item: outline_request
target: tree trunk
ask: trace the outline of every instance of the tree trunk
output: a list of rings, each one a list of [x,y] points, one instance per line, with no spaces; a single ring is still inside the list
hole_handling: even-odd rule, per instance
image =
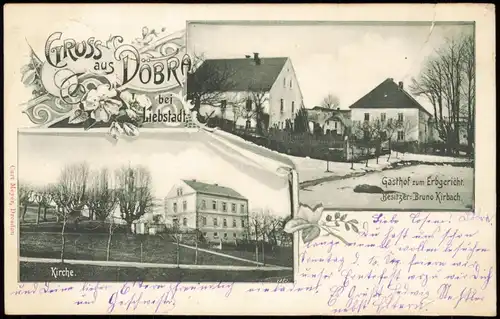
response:
[[[43,219],[46,223],[47,219],[46,217],[47,211],[47,206],[45,206],[44,209]]]
[[[38,206],[37,216],[36,223],[38,225],[40,221],[41,209],[41,205],[42,207],[41,202]]]
[[[176,235],[177,252],[177,265],[179,268],[180,260],[180,250],[179,243],[179,239]]]
[[[112,234],[112,223],[110,223],[108,237],[107,246],[106,257],[106,261],[109,261],[110,255],[110,250]]]
[[[265,242],[263,239],[262,246],[262,262],[265,266]]]
[[[63,219],[63,224],[61,232],[61,237],[62,241],[61,248],[61,263],[64,263],[65,244],[65,232],[66,222],[66,218]]]
[[[27,211],[28,205],[27,203],[26,205],[25,203],[23,212],[22,217],[22,222],[25,222],[25,216]]]
[[[198,241],[196,237],[195,244],[195,265],[197,264],[198,256]]]

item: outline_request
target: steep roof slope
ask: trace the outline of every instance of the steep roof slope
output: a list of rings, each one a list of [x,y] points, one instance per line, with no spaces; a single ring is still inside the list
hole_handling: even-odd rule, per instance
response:
[[[350,109],[361,108],[416,108],[430,115],[432,115],[425,108],[408,93],[404,89],[399,87],[399,85],[394,82],[392,78],[388,78],[349,107]]]
[[[192,188],[197,192],[205,194],[225,196],[234,198],[245,199],[246,201],[246,198],[236,191],[231,188],[214,184],[210,184],[202,182],[195,180],[183,180],[186,184]]]
[[[270,90],[284,66],[288,58],[284,57],[273,57],[269,58],[260,58],[260,64],[256,64],[254,58],[230,59],[206,59],[196,72],[208,69],[214,72],[224,72],[227,76],[227,82],[231,84],[228,85],[227,91],[244,91],[261,90],[266,91]]]

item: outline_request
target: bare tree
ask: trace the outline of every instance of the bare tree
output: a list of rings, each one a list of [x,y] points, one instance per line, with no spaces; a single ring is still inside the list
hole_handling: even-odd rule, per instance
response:
[[[448,39],[444,46],[437,50],[435,56],[431,57],[426,63],[418,78],[413,79],[411,89],[415,95],[426,97],[433,106],[434,110],[434,122],[439,136],[447,145],[447,152],[450,154],[458,149],[460,142],[460,126],[461,124],[460,113],[464,98],[467,111],[468,119],[467,123],[472,124],[475,102],[475,89],[474,42],[472,36],[461,35],[461,36]]]
[[[117,226],[115,219],[114,213],[118,203],[118,200],[116,194],[116,190],[112,188],[110,172],[107,168],[103,168],[100,170],[96,171],[91,174],[92,175],[89,189],[86,203],[89,210],[89,217],[94,217],[101,222],[104,227],[108,222],[108,236],[106,256],[106,260],[109,260],[110,255],[111,241],[113,233]]]
[[[31,186],[27,184],[21,183],[18,189],[19,201],[19,205],[23,207],[23,212],[22,210],[21,219],[23,223],[25,220],[25,216],[29,205],[33,203],[34,198],[33,197],[33,190]]]
[[[268,101],[268,94],[266,90],[260,88],[260,86],[253,84],[249,86],[247,96],[240,101],[239,100],[237,113],[246,120],[246,124],[248,121],[255,120],[256,127],[255,128],[257,134],[261,135],[267,130],[268,122],[268,118],[265,112],[265,105]],[[249,128],[247,124],[245,126],[245,131]]]
[[[120,210],[121,217],[127,224],[129,231],[131,231],[131,224],[145,214],[152,212],[154,206],[152,190],[152,178],[150,172],[145,168],[140,166],[136,167],[124,166],[116,171],[116,194]]]
[[[203,54],[199,55],[193,54],[193,67],[187,78],[187,98],[193,102],[195,111],[198,111],[203,104],[215,106],[218,105],[223,98],[226,92],[231,90],[235,85],[231,79],[234,74],[236,74],[237,70],[233,70],[229,64],[222,62],[216,64],[212,63],[207,63]]]
[[[322,100],[321,105],[322,107],[332,109],[338,108],[340,106],[340,102],[339,98],[335,95],[331,93],[330,93]]]
[[[474,134],[475,124],[475,75],[475,49],[474,38],[472,35],[464,36],[463,50],[464,60],[462,67],[463,80],[461,89],[465,105],[461,109],[461,117],[465,117],[466,119],[467,142],[469,155],[473,155]]]
[[[78,217],[86,202],[86,197],[89,169],[88,165],[84,163],[65,166],[62,171],[57,184],[55,184],[51,190],[52,197],[57,205],[56,213],[62,221],[61,236],[62,241],[61,246],[61,262],[64,263],[65,243],[65,231],[66,225],[70,217]]]
[[[40,222],[41,211],[43,207],[44,212],[43,219],[44,221],[48,220],[46,218],[47,209],[49,208],[52,201],[52,195],[48,187],[40,187],[34,192],[32,197],[33,197],[34,202],[36,202],[38,206],[36,224],[38,225]]]

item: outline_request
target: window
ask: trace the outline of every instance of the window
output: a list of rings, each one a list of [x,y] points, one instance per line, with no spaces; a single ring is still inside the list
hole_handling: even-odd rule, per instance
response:
[[[233,233],[233,237],[236,238],[236,233]]]
[[[217,210],[217,203],[214,199],[212,202],[212,208],[213,210]]]
[[[233,219],[232,227],[233,225],[233,227],[237,227],[236,224],[236,219]]]
[[[187,218],[183,218],[183,226],[187,226]]]
[[[207,225],[207,218],[206,217],[202,217],[202,225],[205,226]]]
[[[202,200],[201,204],[201,208],[204,209],[206,209],[206,201],[204,200]]]
[[[291,89],[292,87],[292,80],[291,78],[289,83],[290,87]]]
[[[252,128],[251,127],[251,121],[248,119],[247,119],[245,124],[245,128],[248,129]]]
[[[228,235],[227,233],[224,233],[224,238],[227,239]]]
[[[236,204],[232,203],[231,205],[231,209],[232,213],[236,213]]]
[[[218,238],[218,233],[215,232],[214,234],[214,238]]]
[[[227,203],[226,202],[222,202],[222,211],[225,212],[227,211]]]
[[[283,87],[286,88],[286,76],[283,80]]]
[[[246,109],[247,111],[251,111],[252,109],[252,101],[251,99],[247,99],[246,102]]]
[[[404,139],[404,132],[402,131],[398,131],[397,133],[397,137],[398,141],[403,141]]]
[[[245,212],[245,205],[243,204],[242,203],[240,207],[240,211],[243,215]]]
[[[173,210],[175,214],[177,211],[177,203],[173,203]]]
[[[218,222],[217,218],[213,218],[213,224],[214,226],[218,226]]]
[[[205,238],[207,237],[208,233],[206,232],[204,232],[203,235]]]
[[[177,196],[182,196],[183,192],[182,193],[182,188],[178,188],[177,191]]]
[[[381,120],[383,123],[386,119],[386,113],[381,113]]]
[[[280,113],[284,113],[284,101],[282,98],[280,101]]]
[[[183,201],[183,211],[186,211],[187,209],[187,201]]]
[[[334,121],[334,128],[337,129],[338,128],[337,125],[338,127],[338,122],[336,121]]]
[[[370,116],[369,115],[371,114],[367,113],[364,113],[364,121],[369,121]]]
[[[223,227],[227,227],[227,219],[224,218],[223,221]]]
[[[292,101],[291,108],[292,116],[294,113],[295,107],[294,102],[295,101]]]
[[[243,219],[241,222],[241,226],[244,227],[245,227],[245,222]]]
[[[398,113],[398,121],[403,121],[403,117],[404,119],[403,114],[403,113]]]
[[[221,110],[225,110],[227,105],[227,100],[222,100],[221,103]]]

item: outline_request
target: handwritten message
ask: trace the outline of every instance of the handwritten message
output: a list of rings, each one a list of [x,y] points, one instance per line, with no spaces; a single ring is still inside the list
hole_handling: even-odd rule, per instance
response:
[[[76,313],[184,313],[190,309],[202,309],[213,314],[218,308],[221,313],[244,313],[257,305],[266,304],[264,308],[277,313],[301,314],[300,300],[316,307],[320,313],[329,314],[464,314],[473,313],[492,314],[495,310],[495,283],[496,279],[494,241],[495,215],[475,213],[377,213],[359,212],[359,220],[364,222],[359,236],[348,239],[348,245],[331,236],[325,236],[300,246],[294,283],[152,283],[136,282],[114,283],[40,283],[20,284],[8,295],[27,303],[43,297],[44,302],[58,300],[74,307]]]

